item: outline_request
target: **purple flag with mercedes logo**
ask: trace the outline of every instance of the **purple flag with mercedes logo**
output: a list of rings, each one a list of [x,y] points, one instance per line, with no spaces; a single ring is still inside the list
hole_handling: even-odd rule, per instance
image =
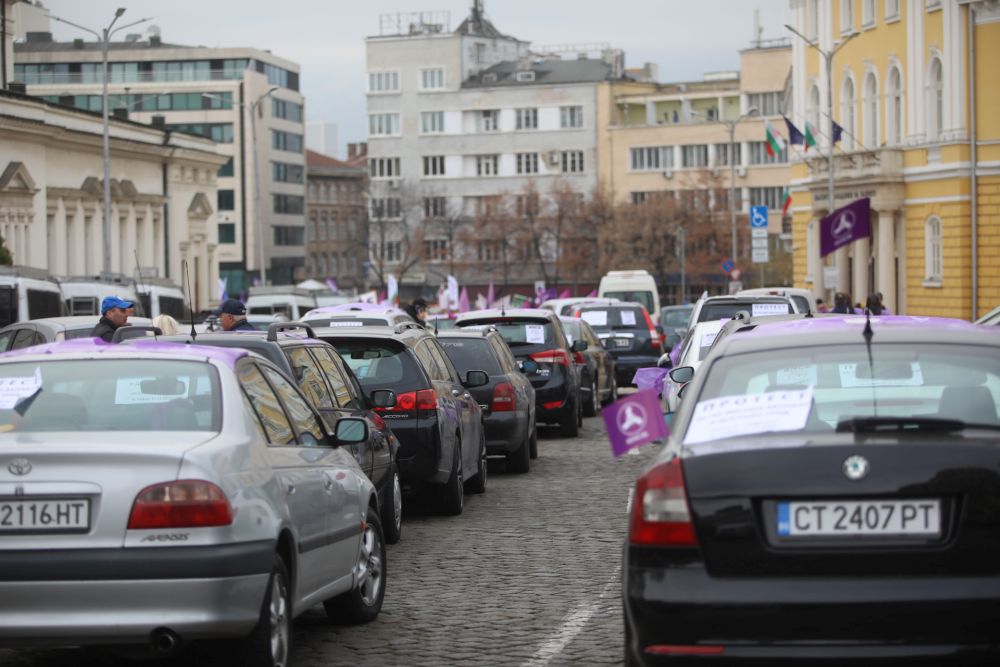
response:
[[[852,202],[836,210],[830,215],[823,218],[820,222],[820,253],[822,257],[850,244],[854,240],[871,236],[870,209],[870,198],[865,197]]]
[[[656,392],[648,389],[639,391],[602,408],[601,413],[603,417],[614,457],[619,457],[632,449],[656,440],[664,439],[669,436],[669,429],[664,418],[661,405]]]

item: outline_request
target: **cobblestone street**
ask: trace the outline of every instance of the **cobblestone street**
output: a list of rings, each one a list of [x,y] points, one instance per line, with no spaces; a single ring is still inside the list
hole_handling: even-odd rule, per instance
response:
[[[465,512],[459,517],[440,517],[411,506],[404,521],[402,542],[388,548],[389,579],[383,612],[373,624],[362,626],[332,626],[319,606],[296,619],[293,664],[300,667],[364,665],[606,665],[621,664],[623,639],[620,590],[620,566],[628,488],[654,450],[646,447],[641,455],[612,459],[600,417],[585,420],[580,439],[558,439],[555,430],[540,428],[539,456],[528,475],[505,474],[502,461],[492,462],[487,494],[466,496]],[[24,651],[0,651],[0,666],[51,667],[58,665],[121,665],[105,655],[75,651]],[[187,654],[173,664],[208,663]]]

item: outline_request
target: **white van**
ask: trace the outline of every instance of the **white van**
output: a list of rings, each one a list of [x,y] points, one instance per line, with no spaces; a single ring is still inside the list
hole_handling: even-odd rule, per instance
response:
[[[135,285],[142,308],[143,315],[150,318],[154,318],[162,314],[169,315],[179,322],[187,322],[191,318],[184,294],[180,287],[165,278],[143,278]]]
[[[310,291],[292,286],[260,286],[251,288],[246,303],[248,314],[280,314],[292,321],[299,321],[306,312],[317,307],[316,299]]]
[[[134,302],[138,300],[131,278],[120,274],[95,276],[74,276],[60,279],[60,285],[68,316],[101,316],[100,308],[102,300],[110,295]],[[147,316],[144,311],[142,315]]]
[[[640,303],[645,307],[654,323],[658,323],[660,312],[660,304],[657,286],[653,277],[646,270],[630,270],[626,271],[611,271],[601,278],[598,290],[598,297],[615,298],[621,301]]]
[[[13,266],[0,268],[0,327],[6,326],[12,323],[47,317],[57,317],[63,314],[62,296],[58,285],[45,270],[31,267]]]

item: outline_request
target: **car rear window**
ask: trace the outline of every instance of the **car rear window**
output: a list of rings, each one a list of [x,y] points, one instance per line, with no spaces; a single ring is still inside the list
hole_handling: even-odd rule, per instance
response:
[[[530,345],[545,345],[551,347],[558,346],[558,338],[552,322],[548,320],[541,320],[533,319],[529,320],[507,319],[508,320],[485,323],[477,323],[461,324],[461,328],[482,328],[486,326],[495,327],[510,347],[515,348]]]
[[[427,388],[429,384],[414,358],[403,344],[385,340],[346,340],[328,339],[334,346],[347,365],[355,375],[363,389],[367,392],[376,389],[390,389],[398,393]]]
[[[758,302],[746,302],[706,303],[699,313],[698,322],[714,320],[731,319],[738,311],[745,311],[754,316],[790,314],[794,312],[791,304],[779,302],[772,303],[756,301]]]
[[[576,340],[581,338],[580,329],[580,324],[578,320],[563,320],[562,323],[563,328],[569,343],[571,344]]]
[[[615,330],[649,330],[643,309],[639,307],[601,307],[599,308],[586,308],[581,310],[580,318],[590,324],[593,329],[605,332]]]
[[[620,301],[635,302],[642,304],[648,311],[652,311],[654,307],[652,292],[643,290],[644,291],[607,291],[600,296],[607,298],[615,298]]]
[[[688,308],[686,309],[675,309],[663,311],[661,315],[661,324],[665,327],[687,327],[693,310],[694,309]]]
[[[0,383],[6,387],[0,412],[0,432],[84,431],[219,431],[221,422],[218,375],[210,364],[190,361],[117,359],[89,359],[0,364]],[[94,446],[100,446],[101,439],[94,439]]]
[[[463,377],[469,370],[481,370],[490,375],[498,375],[502,373],[494,352],[486,339],[471,339],[440,338],[439,342],[454,365]]]

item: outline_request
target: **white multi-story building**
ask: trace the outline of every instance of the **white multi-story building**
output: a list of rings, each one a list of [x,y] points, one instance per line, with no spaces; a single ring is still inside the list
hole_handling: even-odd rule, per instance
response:
[[[587,196],[598,182],[596,90],[600,83],[623,76],[622,53],[600,45],[530,49],[528,43],[500,33],[484,15],[481,1],[476,0],[468,17],[453,31],[446,11],[382,16],[379,34],[367,39],[371,262],[382,273],[402,272],[402,285],[438,284],[446,273],[455,271],[463,283],[484,285],[489,278],[471,255],[458,262],[454,221],[471,218],[483,209],[485,201],[505,193],[515,197],[531,184],[543,198],[557,181]],[[386,229],[384,223],[392,219],[406,221]],[[520,280],[530,285],[537,276],[523,275]],[[407,247],[419,238],[420,248]]]
[[[155,27],[141,35],[129,35],[124,41],[111,43],[109,79],[110,107],[119,115],[174,131],[201,135],[213,139],[230,159],[218,170],[217,222],[219,275],[228,281],[228,293],[239,294],[260,276],[261,256],[255,207],[259,198],[264,245],[263,254],[269,283],[291,283],[304,269],[305,150],[303,97],[299,92],[299,66],[260,49],[187,47],[164,43]],[[91,41],[54,42],[47,31],[22,34],[14,49],[14,80],[26,84],[28,93],[59,104],[101,112],[102,65],[100,43]],[[260,191],[255,190],[254,146],[260,178]],[[250,117],[250,108],[257,107],[255,129]]]

